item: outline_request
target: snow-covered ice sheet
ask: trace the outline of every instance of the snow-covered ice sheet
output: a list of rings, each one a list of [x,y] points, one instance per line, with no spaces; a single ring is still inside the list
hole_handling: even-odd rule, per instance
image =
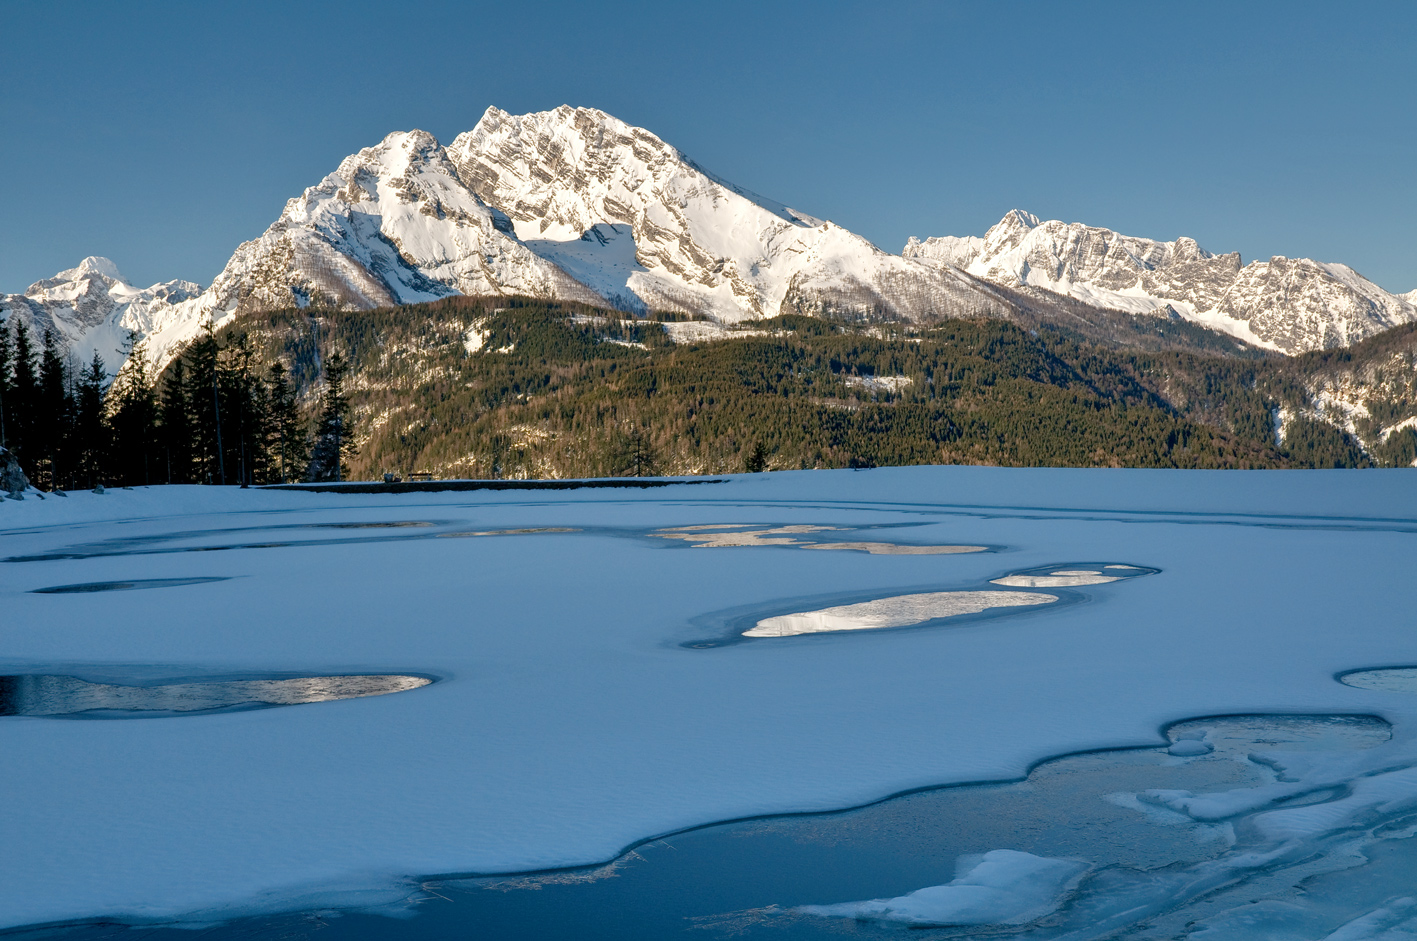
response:
[[[1074,860],[1051,859],[1013,850],[994,850],[976,857],[963,857],[957,861],[958,876],[948,884],[920,889],[897,898],[801,907],[800,911],[816,915],[900,922],[915,925],[977,925],[1026,923],[1052,912],[1070,882],[1088,867]]]
[[[1158,811],[1211,820],[1212,812],[1253,813],[1265,841],[1283,855],[1417,792],[1417,695],[1339,684],[1339,672],[1417,664],[1409,583],[1417,561],[1417,472],[1177,472],[917,468],[748,475],[725,483],[643,490],[346,495],[207,488],[156,488],[0,503],[0,560],[0,583],[0,672],[78,675],[414,674],[440,681],[396,694],[259,711],[122,722],[0,718],[0,845],[23,848],[0,883],[0,925],[99,917],[200,922],[240,911],[396,904],[417,874],[510,872],[602,862],[637,840],[721,819],[849,807],[917,786],[1021,777],[1040,758],[1087,749],[1165,743],[1158,730],[1184,717],[1268,713],[1378,714],[1394,724],[1393,741],[1343,760],[1292,758],[1284,768],[1296,782],[1246,795],[1149,794]],[[712,611],[825,608],[841,599],[961,590],[1067,559],[1116,559],[1161,570],[1156,576],[1077,589],[1087,602],[936,629],[854,632],[700,649],[682,647]],[[672,527],[740,524],[757,531],[810,526],[812,538],[993,549],[941,555],[800,551],[801,545],[718,545],[711,553],[649,534]],[[138,591],[32,593],[61,584],[226,578]],[[1270,805],[1361,778],[1364,784],[1334,803]]]

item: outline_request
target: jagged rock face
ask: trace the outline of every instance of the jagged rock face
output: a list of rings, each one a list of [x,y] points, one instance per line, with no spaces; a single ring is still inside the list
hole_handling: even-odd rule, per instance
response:
[[[142,338],[176,305],[197,296],[202,290],[196,283],[176,280],[141,289],[130,286],[110,259],[90,256],[77,266],[31,285],[23,294],[0,295],[0,319],[7,323],[12,316],[23,319],[40,342],[45,331],[52,331],[71,353],[86,361],[97,351],[111,372],[116,371],[128,355],[130,333]]]
[[[989,290],[957,272],[890,256],[851,232],[731,185],[707,173],[649,131],[630,126],[598,110],[566,107],[517,117],[491,107],[473,130],[458,136],[448,150],[462,180],[490,205],[506,213],[523,241],[626,309],[676,309],[730,322],[794,312],[840,312],[916,319],[998,304]]]
[[[1014,210],[982,237],[911,238],[902,254],[942,266],[955,266],[992,283],[1045,288],[1099,306],[1141,313],[1174,311],[1184,317],[1266,347],[1289,353],[1347,345],[1395,325],[1417,320],[1417,306],[1409,296],[1390,295],[1346,266],[1281,257],[1242,266],[1239,254],[1212,255],[1187,237],[1167,242],[1124,236],[1107,229],[1047,220]]]

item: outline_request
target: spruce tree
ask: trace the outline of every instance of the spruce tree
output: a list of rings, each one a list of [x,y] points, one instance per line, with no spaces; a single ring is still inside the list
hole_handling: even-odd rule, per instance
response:
[[[108,377],[105,364],[96,350],[90,364],[83,369],[78,378],[73,408],[72,443],[70,473],[87,488],[103,483],[109,459],[109,450],[107,444],[107,430],[104,419],[104,400]]]
[[[329,356],[325,364],[325,388],[321,398],[321,412],[315,436],[315,441],[307,478],[312,481],[343,480],[342,466],[344,460],[357,454],[348,400],[342,387],[348,367],[342,355],[336,352]]]
[[[157,452],[157,432],[158,407],[145,345],[139,342],[133,346],[128,358],[109,393],[107,405],[108,420],[111,431],[110,474],[124,485],[150,484],[155,476]]]
[[[16,325],[11,388],[12,416],[8,433],[11,441],[9,448],[16,456],[26,474],[33,480],[37,475],[37,450],[35,439],[35,416],[39,395],[39,383],[30,331],[24,321],[17,319]]]
[[[0,448],[9,448],[9,434],[7,430],[7,409],[13,410],[13,385],[12,366],[14,358],[14,349],[10,325],[8,321],[0,321]],[[8,419],[13,422],[13,415]]]
[[[163,476],[170,485],[192,483],[195,460],[195,432],[189,388],[189,378],[184,359],[180,358],[173,362],[163,386],[158,407],[160,452]]]
[[[285,365],[278,361],[270,367],[267,394],[270,416],[272,469],[281,483],[287,483],[299,468],[305,467],[310,460],[308,434],[300,419],[294,390],[291,385]]]
[[[69,375],[66,362],[57,337],[52,330],[46,330],[38,380],[38,399],[33,414],[34,423],[31,432],[35,440],[36,459],[44,461],[41,479],[51,490],[60,489],[66,472],[65,461],[70,442],[73,403],[68,386]]]
[[[227,479],[224,426],[230,421],[221,397],[222,373],[219,344],[209,321],[202,335],[189,346],[186,356],[188,369],[186,388],[193,426],[198,483],[225,484]]]

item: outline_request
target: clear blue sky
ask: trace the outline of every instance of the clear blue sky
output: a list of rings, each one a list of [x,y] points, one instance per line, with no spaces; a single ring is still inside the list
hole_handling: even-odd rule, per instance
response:
[[[137,285],[181,276],[208,284],[238,243],[261,233],[287,200],[334,169],[343,157],[397,129],[424,128],[445,141],[473,125],[488,104],[518,113],[569,104],[593,106],[650,129],[720,176],[857,231],[892,252],[910,235],[979,234],[1011,208],[1157,238],[1191,235],[1212,251],[1240,250],[1246,260],[1278,254],[1347,262],[1390,291],[1417,289],[1417,3],[1215,3],[483,3],[421,2],[60,3],[0,0],[0,291],[18,291],[89,254],[110,256]]]

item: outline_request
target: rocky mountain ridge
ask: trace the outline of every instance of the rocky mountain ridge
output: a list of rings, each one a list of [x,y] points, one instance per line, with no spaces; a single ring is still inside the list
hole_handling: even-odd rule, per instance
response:
[[[629,311],[672,310],[730,323],[790,313],[917,320],[1005,306],[989,288],[951,268],[926,265],[885,252],[846,229],[739,188],[707,172],[653,134],[594,109],[565,107],[519,117],[490,107],[474,129],[456,137],[448,151],[461,179],[485,202],[506,214],[523,241]]]
[[[198,297],[203,289],[195,282],[175,280],[140,289],[130,285],[110,259],[91,255],[72,268],[35,283],[20,294],[0,295],[0,323],[19,316],[33,330],[35,343],[41,343],[47,330],[74,355],[87,362],[97,351],[111,372],[124,363],[134,340],[153,335],[175,307]]]
[[[1353,344],[1392,327],[1417,320],[1417,290],[1401,296],[1386,292],[1347,266],[1279,256],[1243,265],[1239,253],[1212,254],[1187,237],[1167,242],[1122,235],[1112,230],[1053,220],[1045,222],[1028,213],[1014,209],[983,236],[911,238],[903,249],[903,256],[965,271],[997,285],[1046,289],[1096,306],[1144,314],[1177,316],[1232,335],[1247,342],[1289,354]]]
[[[1390,295],[1345,266],[1282,258],[1242,265],[1238,254],[1212,255],[1187,238],[1164,243],[1012,212],[984,236],[912,239],[901,255],[891,255],[844,228],[742,189],[706,171],[657,136],[594,109],[564,107],[518,117],[494,108],[446,147],[423,131],[398,132],[342,161],[334,172],[290,201],[264,234],[240,245],[209,288],[180,280],[136,290],[104,259],[92,258],[17,295],[0,295],[0,317],[17,314],[39,329],[51,329],[81,358],[98,349],[113,370],[122,362],[130,337],[145,341],[149,359],[160,367],[209,324],[219,327],[240,314],[309,306],[355,310],[418,303],[455,295],[512,295],[583,302],[632,312],[669,311],[728,324],[791,313],[865,320],[924,321],[957,316],[1002,316],[1026,326],[1058,322],[1096,339],[1129,332],[1163,335],[1180,318],[1284,354],[1349,344],[1394,325],[1417,320],[1417,293]]]

